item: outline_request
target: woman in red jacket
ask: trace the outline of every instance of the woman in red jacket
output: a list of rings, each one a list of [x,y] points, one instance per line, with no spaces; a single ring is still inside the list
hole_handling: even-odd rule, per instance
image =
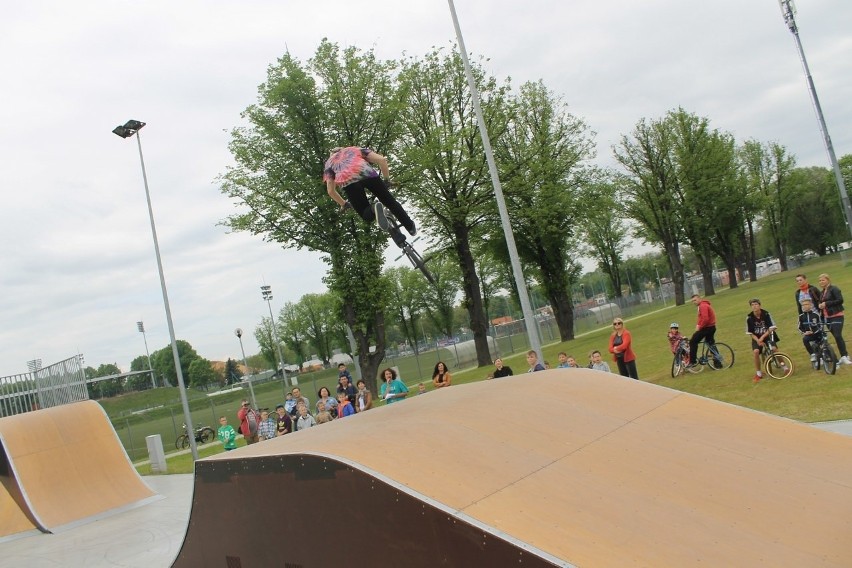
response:
[[[609,352],[612,353],[620,374],[637,380],[639,379],[635,361],[636,357],[632,349],[632,340],[630,332],[625,329],[623,320],[617,317],[613,322],[614,332],[611,334],[609,342]]]

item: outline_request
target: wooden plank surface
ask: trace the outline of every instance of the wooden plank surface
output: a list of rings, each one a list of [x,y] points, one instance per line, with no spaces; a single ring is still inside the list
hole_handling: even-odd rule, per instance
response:
[[[567,562],[595,566],[851,566],[852,562],[852,439],[795,422],[649,384],[589,370],[553,370],[443,389],[312,429],[211,457],[206,460],[249,460],[255,457],[305,453],[338,457],[397,482],[415,494],[429,498]]]
[[[94,400],[74,403],[0,419],[0,439],[9,461],[11,474],[15,480],[29,509],[29,513],[42,530],[53,532],[158,498],[144,483],[132,465],[103,409]]]

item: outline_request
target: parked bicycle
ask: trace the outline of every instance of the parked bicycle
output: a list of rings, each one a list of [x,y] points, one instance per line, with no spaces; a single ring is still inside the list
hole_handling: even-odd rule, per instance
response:
[[[761,366],[766,374],[772,378],[781,380],[788,377],[793,373],[794,367],[793,363],[790,357],[785,353],[778,351],[776,343],[772,338],[772,333],[765,341],[760,352],[761,362]],[[774,330],[775,326],[770,329]]]
[[[812,347],[812,357],[811,364],[814,369],[818,370],[822,367],[825,373],[829,375],[835,375],[838,364],[838,359],[829,341],[830,332],[829,323],[825,321],[821,322],[822,331],[820,340],[810,342]]]
[[[689,360],[689,344],[687,339],[681,339],[674,354],[671,370],[671,375],[674,379],[684,373]]]
[[[701,350],[694,365],[687,366],[686,369],[693,373],[699,373],[703,371],[705,366],[713,370],[720,370],[730,368],[734,363],[735,356],[732,348],[725,343],[719,342],[710,343],[705,339],[701,345]]]
[[[205,443],[213,441],[216,437],[216,433],[212,428],[205,426],[200,426],[195,431],[195,441],[199,443]],[[183,433],[177,437],[175,444],[176,449],[187,449],[190,445],[186,424],[183,424]]]

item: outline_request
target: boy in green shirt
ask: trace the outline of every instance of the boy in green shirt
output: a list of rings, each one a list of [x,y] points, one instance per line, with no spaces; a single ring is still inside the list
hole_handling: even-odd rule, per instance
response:
[[[226,416],[222,416],[219,420],[220,426],[217,432],[217,437],[222,443],[225,451],[236,449],[236,432],[232,426],[228,425]]]

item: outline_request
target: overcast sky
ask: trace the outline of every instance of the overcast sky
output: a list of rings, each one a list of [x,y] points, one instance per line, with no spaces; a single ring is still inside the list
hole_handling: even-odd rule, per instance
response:
[[[228,130],[241,124],[240,112],[254,102],[268,66],[286,51],[306,61],[324,37],[343,46],[372,47],[382,59],[425,54],[433,46],[448,46],[455,38],[447,2],[436,0],[349,2],[340,1],[92,0],[85,2],[0,0],[3,16],[0,20],[0,145],[3,203],[0,239],[3,261],[0,300],[0,377],[25,372],[29,360],[40,358],[46,365],[83,352],[87,366],[115,362],[124,370],[145,348],[135,322],[144,320],[151,351],[167,346],[169,341],[135,139],[121,140],[110,131],[130,118],[146,121],[142,143],[176,334],[211,361],[241,357],[234,329],[242,326],[247,355],[259,351],[252,331],[268,310],[258,288],[266,282],[274,289],[273,310],[308,293],[323,292],[324,265],[315,253],[290,251],[247,234],[228,234],[217,223],[236,209],[219,191],[215,179],[229,166]],[[786,29],[776,0],[599,0],[553,1],[457,0],[456,6],[468,51],[488,58],[487,70],[499,78],[510,76],[514,85],[540,78],[598,133],[598,164],[613,165],[611,147],[643,117],[657,118],[677,106],[710,119],[713,126],[731,132],[740,140],[780,141],[797,156],[799,165],[829,166],[792,34]],[[801,0],[796,20],[838,157],[852,151],[852,2],[837,0]]]

